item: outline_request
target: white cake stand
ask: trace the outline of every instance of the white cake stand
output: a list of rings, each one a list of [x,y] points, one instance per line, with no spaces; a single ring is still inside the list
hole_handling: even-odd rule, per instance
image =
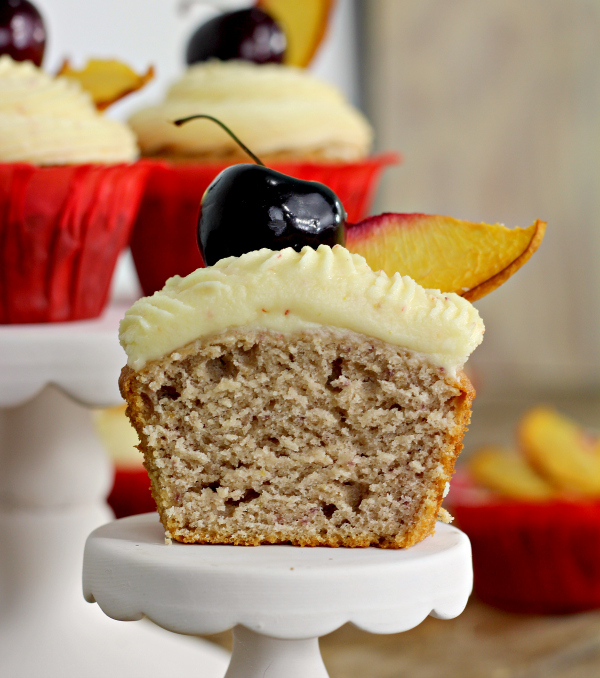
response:
[[[107,616],[124,621],[138,620],[145,616],[172,632],[191,635],[208,634],[234,628],[233,656],[225,678],[327,678],[318,647],[318,637],[333,631],[348,621],[372,633],[397,633],[414,627],[430,614],[445,619],[457,616],[464,609],[473,584],[469,538],[454,527],[438,523],[435,535],[407,550],[302,548],[286,546],[167,545],[156,513],[117,520],[94,531],[85,546],[83,581],[85,599],[98,603]]]
[[[121,403],[117,382],[125,357],[117,338],[117,324],[125,308],[112,308],[98,320],[72,323],[0,326],[0,676],[8,678],[91,678],[160,677],[193,670],[195,676],[223,676],[228,658],[225,652],[204,641],[176,637],[148,623],[126,630],[83,602],[80,588],[83,547],[89,532],[113,517],[105,502],[112,479],[111,464],[94,433],[88,406],[107,406]]]

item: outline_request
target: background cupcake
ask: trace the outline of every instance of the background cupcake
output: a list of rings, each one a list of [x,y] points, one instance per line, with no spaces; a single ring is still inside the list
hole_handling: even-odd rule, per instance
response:
[[[167,278],[175,274],[185,275],[203,264],[196,246],[196,225],[200,200],[209,183],[228,164],[248,161],[229,135],[209,121],[195,121],[179,129],[170,121],[199,113],[212,115],[230,127],[250,149],[272,168],[301,179],[320,181],[334,190],[344,204],[350,223],[364,218],[372,199],[378,178],[384,166],[398,160],[391,154],[369,158],[373,131],[364,116],[346,102],[338,90],[299,68],[276,64],[258,64],[241,60],[221,61],[214,60],[192,65],[181,79],[170,87],[163,104],[138,111],[129,121],[136,135],[143,155],[162,158],[168,163],[152,172],[132,237],[132,251],[144,293],[149,294],[161,288]]]
[[[339,91],[331,85],[319,80],[303,69],[277,64],[258,64],[242,60],[223,61],[212,60],[192,65],[180,80],[171,86],[163,104],[137,112],[129,121],[144,155],[168,157],[172,159],[217,161],[247,160],[239,147],[223,130],[209,123],[199,122],[194,126],[174,127],[170,121],[200,112],[217,117],[234,130],[254,152],[266,161],[307,159],[341,161],[362,160],[369,152],[372,141],[372,130],[364,116],[347,103]]]
[[[449,507],[459,527],[466,532],[472,542],[475,591],[481,600],[503,609],[515,612],[560,614],[600,607],[600,440],[569,418],[547,406],[537,406],[525,412],[519,420],[516,449],[488,446],[476,450],[468,460],[467,466],[453,482],[449,497]]]
[[[134,136],[124,124],[106,118],[98,113],[89,95],[69,79],[51,76],[27,61],[17,62],[6,55],[0,57],[0,323],[27,323],[85,319],[99,315],[107,300],[112,273],[119,253],[127,243],[148,170],[147,165],[136,163],[138,151]]]

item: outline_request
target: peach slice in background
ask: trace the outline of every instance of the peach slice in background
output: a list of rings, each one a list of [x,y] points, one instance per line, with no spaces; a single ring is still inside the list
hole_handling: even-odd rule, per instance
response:
[[[600,445],[581,426],[547,406],[538,406],[525,412],[518,427],[519,454],[516,458],[503,450],[484,448],[472,454],[467,463],[468,471],[450,491],[448,505],[460,529],[464,530],[472,543],[475,592],[482,601],[512,612],[540,614],[562,614],[600,608]],[[544,500],[542,485],[544,481],[556,491]]]
[[[408,275],[425,288],[455,293],[471,301],[481,298],[501,285],[529,260],[543,239],[546,223],[539,220],[527,228],[508,229],[504,225],[467,222],[443,216],[416,214],[388,214],[368,218],[357,224],[348,227],[346,246],[350,251],[363,255],[373,270],[383,270],[389,275],[399,272],[403,275]]]
[[[284,60],[284,64],[305,67],[310,63],[318,48],[326,32],[330,13],[334,5],[334,0],[271,0],[257,0],[256,6],[269,14],[280,24],[286,36],[287,44]]]
[[[532,467],[551,483],[564,491],[591,497],[600,497],[600,441],[586,433],[577,423],[548,407],[540,406],[530,411],[522,418],[518,430],[518,437],[521,449]]]
[[[127,65],[117,60],[109,60],[91,59],[82,70],[73,69],[68,60],[65,60],[57,75],[64,76],[78,81],[83,89],[89,92],[98,110],[104,110],[113,103],[127,95],[140,89],[154,77],[154,70],[151,65],[145,74],[139,75]]]
[[[143,460],[143,455],[137,448],[139,441],[138,435],[125,414],[125,404],[107,408],[93,410],[93,422],[94,428],[99,438],[112,460],[122,467],[141,468]]]
[[[470,475],[475,482],[506,497],[519,500],[538,501],[549,500],[557,496],[557,489],[540,476],[532,469],[524,458],[514,451],[492,446],[480,449],[470,457],[467,464]]]

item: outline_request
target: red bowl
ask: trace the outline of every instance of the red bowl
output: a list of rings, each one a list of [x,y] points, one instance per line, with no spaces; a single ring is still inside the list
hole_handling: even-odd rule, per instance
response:
[[[600,607],[600,501],[572,501],[528,502],[489,498],[482,501],[469,500],[468,493],[456,492],[454,486],[449,507],[456,520],[456,525],[469,536],[472,545],[474,573],[474,590],[478,597],[486,603],[511,612],[553,614],[572,613]]]
[[[24,163],[0,163],[0,323],[44,323],[86,319],[99,316],[108,299],[113,271],[119,254],[128,242],[151,165],[143,161],[132,164],[39,167]]]
[[[149,178],[134,228],[131,241],[131,250],[142,288],[145,294],[149,295],[162,288],[166,280],[174,275],[184,276],[204,265],[197,246],[196,233],[200,202],[205,190],[219,172],[226,168],[229,164],[183,164],[157,163]],[[376,192],[378,181],[385,167],[399,162],[398,154],[388,153],[353,163],[286,162],[270,165],[273,169],[303,180],[318,181],[327,185],[338,195],[347,212],[349,222],[358,222],[366,216]]]

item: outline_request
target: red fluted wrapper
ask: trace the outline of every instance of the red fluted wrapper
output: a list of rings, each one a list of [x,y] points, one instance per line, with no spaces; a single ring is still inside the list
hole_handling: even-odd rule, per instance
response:
[[[505,610],[522,613],[551,614],[571,613],[600,607],[600,501],[576,501],[526,502],[495,498],[489,498],[485,501],[463,501],[463,492],[454,492],[453,486],[449,508],[455,517],[457,526],[469,536],[472,543],[475,593],[482,601]]]
[[[39,167],[24,163],[0,163],[0,323],[42,323],[87,319],[99,316],[107,302],[112,276],[118,255],[127,244],[152,163],[142,161],[134,164],[106,165],[86,165]]]
[[[150,491],[150,483],[147,472],[140,463],[140,468],[121,468],[117,465],[112,489],[107,499],[109,505],[115,514],[115,518],[120,518],[156,510],[156,505]]]
[[[166,280],[174,275],[184,276],[204,265],[197,246],[196,233],[201,199],[209,184],[228,164],[191,163],[156,166],[150,176],[134,229],[131,242],[132,253],[142,288],[145,294],[149,295],[162,288]],[[385,167],[399,162],[398,154],[388,153],[353,163],[320,163],[299,161],[271,164],[270,168],[300,179],[317,181],[327,185],[336,193],[346,210],[350,224],[359,221],[366,216],[376,192],[378,181]]]

